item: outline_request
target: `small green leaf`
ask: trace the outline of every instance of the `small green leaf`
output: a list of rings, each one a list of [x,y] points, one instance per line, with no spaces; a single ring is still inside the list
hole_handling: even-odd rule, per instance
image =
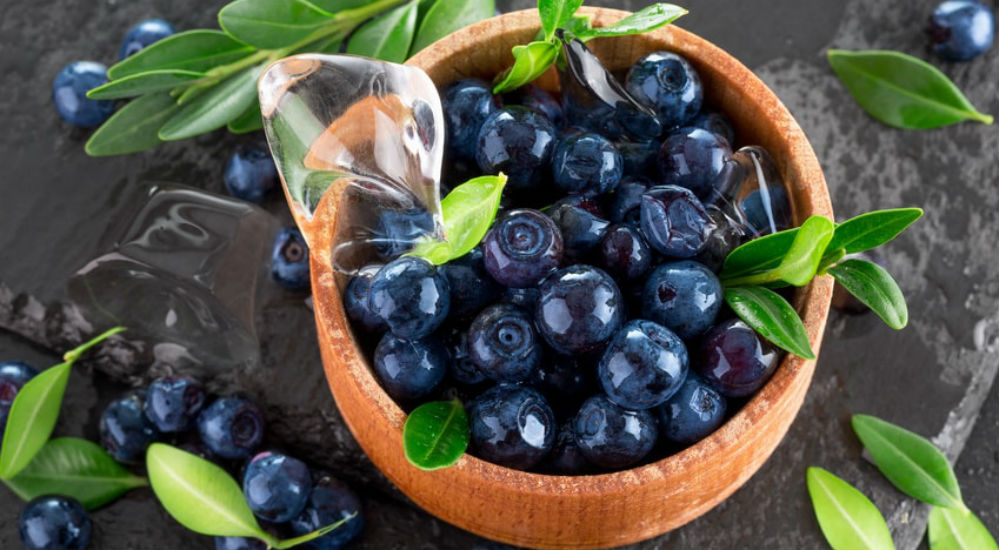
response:
[[[0,478],[6,479],[12,478],[28,465],[50,436],[55,426],[70,372],[71,362],[65,362],[48,369],[33,378],[21,388],[11,406],[0,452]]]
[[[415,466],[424,470],[434,470],[449,467],[459,460],[467,448],[469,441],[469,431],[468,420],[463,405],[458,399],[446,402],[428,402],[414,409],[408,416],[403,429],[403,441],[405,456]]]
[[[826,249],[831,250],[843,249],[848,254],[870,250],[882,245],[894,239],[924,214],[920,208],[900,208],[869,212],[847,220],[837,225],[833,238]]]
[[[923,129],[940,127],[966,120],[974,120],[991,125],[994,120],[991,116],[978,112],[957,87],[937,68],[919,59],[900,52],[876,50],[860,51],[831,50],[827,52],[831,67],[863,109],[875,118],[888,125],[905,129]]]
[[[900,490],[911,497],[927,503],[967,512],[955,475],[948,460],[935,445],[925,438],[898,426],[872,416],[857,414],[852,417],[852,428],[871,455],[876,465],[885,477]]]
[[[222,8],[218,15],[219,25],[226,33],[241,41],[261,49],[276,49],[294,44],[305,38],[332,21],[334,15],[305,0],[235,0]]]
[[[624,18],[612,25],[604,27],[592,28],[586,31],[573,31],[581,40],[585,41],[595,38],[639,34],[651,31],[668,24],[689,12],[685,9],[672,4],[658,3],[646,7]]]
[[[90,156],[105,156],[131,153],[147,149],[162,143],[157,133],[163,125],[179,108],[170,93],[161,93],[142,96],[133,100],[120,109],[93,134],[86,143],[85,150]]]
[[[894,545],[887,525],[881,513],[867,497],[849,484],[826,470],[816,467],[809,467],[807,471],[807,487],[818,522],[827,541],[833,550],[894,550]]]
[[[811,216],[799,227],[786,251],[777,266],[760,272],[737,276],[727,273],[724,265],[721,281],[727,286],[762,285],[783,282],[796,286],[803,286],[811,281],[819,268],[823,254],[834,234],[834,223],[822,216]],[[760,254],[761,250],[772,250],[771,245],[784,244],[782,240],[773,237],[768,244],[768,248],[758,247],[756,254]],[[764,259],[769,264],[773,262],[774,258]],[[759,260],[766,258],[758,256]]]
[[[962,511],[934,506],[931,510],[929,518],[927,535],[929,550],[996,550],[999,546],[989,531],[975,515],[970,512],[964,514]]]
[[[401,64],[406,59],[414,36],[417,19],[417,10],[418,4],[416,0],[410,2],[383,14],[371,20],[354,32],[348,43],[346,53],[371,57]]]
[[[437,0],[427,11],[419,25],[410,53],[411,56],[437,40],[469,25],[493,16],[495,9],[494,0]]]
[[[442,264],[465,255],[479,244],[488,231],[498,211],[502,193],[507,181],[507,176],[502,173],[496,176],[481,176],[468,181],[454,188],[441,202],[445,241],[428,240],[417,245],[409,254],[419,256],[437,265]]]
[[[498,75],[493,90],[495,94],[511,91],[531,82],[540,76],[554,63],[560,52],[560,47],[553,42],[545,41],[537,41],[524,45],[513,46],[512,51],[514,59],[513,65],[504,72]]]
[[[167,141],[183,139],[199,135],[224,126],[231,120],[236,118],[252,105],[257,96],[255,83],[264,66],[258,66],[245,69],[216,86],[205,91],[182,106],[160,129],[158,134],[160,139]]]
[[[123,78],[114,80],[91,90],[86,94],[89,99],[116,99],[132,97],[155,92],[168,91],[178,86],[189,84],[193,81],[205,76],[205,73],[174,69],[157,70],[134,74]]]
[[[323,527],[314,531],[289,539],[285,539],[276,541],[273,547],[278,550],[293,548],[323,536],[339,528],[344,524],[357,516],[358,512],[356,511],[332,524]]]
[[[754,273],[764,272],[776,268],[788,252],[800,228],[793,228],[764,236],[750,241],[736,248],[726,257],[720,275],[720,279],[732,279]]]
[[[226,124],[229,131],[235,134],[245,134],[263,129],[263,122],[259,103],[259,99],[255,98],[252,104],[240,115]]]
[[[42,447],[29,464],[14,477],[5,481],[9,488],[25,501],[46,494],[58,494],[73,497],[90,510],[98,508],[114,500],[129,490],[147,485],[146,480],[132,474],[112,458],[102,447],[84,439],[74,438],[56,438],[49,441]]]
[[[584,0],[538,0],[537,6],[544,36],[543,40],[550,41],[553,37],[556,29],[565,26],[582,4]]]
[[[814,359],[815,355],[812,351],[803,323],[797,313],[783,297],[767,288],[750,286],[726,288],[724,293],[725,299],[735,314],[763,337],[780,348],[806,359]]]
[[[893,278],[886,270],[874,263],[862,260],[850,259],[832,267],[827,270],[844,288],[872,310],[891,328],[900,330],[906,326],[908,319],[908,311],[904,296]]]
[[[579,36],[588,32],[591,28],[592,16],[588,15],[573,15],[564,27],[565,30],[574,36]],[[536,39],[540,40],[544,36],[540,36]]]
[[[238,41],[223,32],[215,30],[191,30],[172,35],[156,42],[114,65],[108,71],[108,78],[114,80],[137,74],[154,70],[184,70],[196,72],[204,72],[216,67],[239,60],[253,53],[254,47]]]

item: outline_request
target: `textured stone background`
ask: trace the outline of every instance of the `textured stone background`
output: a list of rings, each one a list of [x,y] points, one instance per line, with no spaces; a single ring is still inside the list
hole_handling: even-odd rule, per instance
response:
[[[864,115],[825,65],[826,48],[881,48],[901,50],[930,60],[920,30],[935,1],[689,0],[690,13],[680,24],[731,51],[774,89],[805,129],[822,163],[839,219],[874,208],[913,205],[925,207],[926,218],[886,250],[889,270],[898,278],[911,307],[911,326],[893,333],[873,317],[849,317],[833,312],[813,385],[794,426],[769,462],[732,498],[693,523],[635,548],[765,547],[770,548],[825,548],[804,489],[805,466],[822,465],[861,488],[887,516],[899,549],[923,546],[926,510],[896,492],[862,456],[848,423],[851,413],[872,413],[934,438],[954,458],[967,503],[997,535],[997,340],[998,128],[969,123],[935,131],[907,132],[890,129]],[[220,133],[126,157],[90,160],[81,149],[88,134],[60,122],[48,99],[52,76],[73,58],[111,62],[126,27],[146,17],[165,17],[184,29],[213,25],[220,2],[149,0],[141,1],[5,0],[0,8],[0,119],[5,123],[0,138],[0,282],[50,303],[63,297],[65,279],[97,252],[110,219],[127,211],[129,191],[143,181],[173,181],[221,192],[222,160],[241,139]],[[261,313],[264,365],[260,372],[232,374],[219,382],[220,388],[240,384],[267,401],[277,443],[352,481],[365,496],[369,527],[356,548],[455,548],[496,546],[428,516],[405,502],[362,457],[344,429],[322,380],[310,314],[300,298],[270,292]],[[158,507],[148,490],[136,492],[95,514],[94,548],[211,547],[210,539],[184,531]],[[102,404],[148,373],[84,365],[73,374],[64,411],[56,434],[94,437]],[[948,74],[982,111],[997,115],[997,47],[967,65],[933,62]],[[44,366],[56,360],[45,339],[0,332],[0,358],[22,358]],[[17,548],[16,519],[20,504],[8,490],[0,489],[0,548]],[[503,11],[533,6],[532,0],[497,1]],[[647,0],[592,3],[635,10]],[[288,220],[277,198],[266,206]],[[19,310],[0,313],[23,316],[31,303],[22,301]]]

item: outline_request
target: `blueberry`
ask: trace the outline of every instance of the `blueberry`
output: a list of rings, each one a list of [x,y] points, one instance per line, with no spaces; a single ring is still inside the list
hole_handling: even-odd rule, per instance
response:
[[[788,195],[782,187],[773,186],[767,188],[766,195],[759,189],[751,192],[740,202],[740,207],[745,217],[747,226],[759,237],[790,228],[792,224],[791,209]]]
[[[751,230],[730,217],[721,210],[715,206],[708,206],[707,211],[712,221],[713,228],[703,249],[694,257],[695,261],[703,264],[716,274],[720,271],[726,258],[730,252],[748,240],[751,234]]]
[[[539,183],[548,170],[556,140],[556,129],[550,120],[543,115],[524,107],[510,106],[495,112],[486,119],[479,132],[477,142],[476,160],[483,173],[492,174],[503,172],[509,177],[507,185],[511,190],[528,189]]]
[[[369,299],[369,294],[372,282],[376,273],[381,269],[381,265],[368,265],[357,272],[349,281],[345,291],[344,300],[344,308],[349,319],[363,332],[371,334],[380,333],[388,329],[388,324],[370,308]]]
[[[139,23],[130,29],[127,33],[119,50],[119,60],[122,60],[138,52],[144,48],[162,39],[175,34],[176,30],[170,23],[162,19],[150,19]]]
[[[610,196],[607,210],[609,219],[616,223],[626,223],[638,227],[640,223],[640,209],[642,196],[649,187],[649,182],[642,178],[626,178]]]
[[[247,467],[243,477],[243,491],[247,504],[257,517],[275,523],[282,523],[297,517],[303,510],[308,500],[312,485],[309,469],[302,461],[282,454],[271,452],[263,452],[253,457]]]
[[[653,253],[638,230],[630,225],[612,225],[606,233],[600,244],[602,264],[609,274],[623,281],[635,281],[642,278],[652,265]]]
[[[533,311],[538,299],[540,295],[540,289],[533,287],[527,288],[507,288],[501,298],[501,302],[515,305],[523,308],[529,311]]]
[[[451,305],[449,314],[452,319],[465,320],[472,318],[487,305],[497,300],[501,291],[500,287],[485,269],[482,249],[477,247],[465,255],[439,267],[439,271],[448,279],[450,288],[450,299]]]
[[[241,459],[251,456],[263,440],[265,425],[264,415],[256,404],[246,399],[238,397],[221,397],[201,412],[197,420],[198,430],[202,440],[211,452],[221,457],[229,459]]]
[[[606,394],[610,400],[627,409],[634,410],[648,409],[662,404],[676,392],[688,372],[688,353],[683,341],[669,329],[650,321],[635,319],[627,323],[611,340],[598,364],[598,378]]]
[[[379,256],[384,260],[391,260],[400,256],[412,249],[419,240],[433,233],[435,229],[433,217],[426,209],[414,207],[408,209],[398,210],[386,209],[379,212],[376,219],[371,240]]]
[[[214,539],[214,546],[215,550],[266,550],[269,548],[267,544],[260,540],[255,538],[245,537],[226,537],[216,536]]]
[[[930,16],[926,30],[931,42],[931,48],[941,58],[950,61],[968,61],[988,51],[993,43],[995,31],[995,22],[990,9],[978,2],[970,0],[949,0],[938,5]]]
[[[605,395],[598,395],[590,398],[582,405],[573,422],[576,441],[580,450],[589,462],[597,466],[612,469],[622,469],[638,463],[652,450],[657,438],[656,418],[647,410],[633,411],[622,408],[611,401]]]
[[[471,324],[468,332],[467,349],[470,359],[484,375],[493,380],[504,382],[523,382],[538,367],[542,354],[541,343],[533,325],[531,315],[521,308],[508,304],[495,304],[484,309]]]
[[[230,157],[225,167],[223,179],[226,190],[231,196],[254,203],[260,203],[264,196],[276,188],[278,179],[277,169],[269,151],[259,146],[240,146]]]
[[[485,237],[483,243],[484,261],[486,269],[494,279],[504,286],[522,288],[536,285],[544,276],[557,267],[562,259],[564,246],[561,234],[554,221],[537,210],[525,209],[515,209],[507,212],[494,224]]]
[[[18,528],[22,545],[28,550],[77,549],[82,550],[89,545],[92,527],[91,520],[81,503],[71,497],[52,495],[43,495],[35,498],[26,504],[21,513]]]
[[[0,362],[0,443],[2,440],[10,408],[17,394],[26,382],[38,374],[38,370],[26,363],[17,361]]]
[[[625,308],[621,294],[613,279],[602,270],[586,265],[574,265],[557,271],[545,279],[540,286],[541,293],[535,309],[536,324],[539,331],[552,348],[562,354],[579,354],[599,350],[623,324],[625,316]]]
[[[469,357],[467,332],[462,330],[455,330],[451,336],[448,343],[449,360],[448,365],[448,371],[454,381],[464,386],[476,386],[485,383],[488,379]]]
[[[142,401],[136,394],[113,401],[106,407],[101,416],[99,425],[100,437],[101,442],[110,455],[120,462],[134,462],[141,461],[148,446],[157,440],[160,434],[156,427],[144,414]]]
[[[731,124],[725,115],[714,111],[703,112],[689,122],[688,126],[702,129],[720,136],[725,139],[728,144],[733,145],[735,141],[735,132]]]
[[[177,376],[156,379],[151,383],[146,392],[144,407],[146,417],[162,432],[178,432],[188,430],[193,424],[205,402],[206,396],[204,389],[198,381],[190,377]]]
[[[276,236],[272,252],[272,261],[271,272],[274,279],[281,285],[290,290],[305,290],[309,288],[310,282],[309,249],[300,231],[294,227],[288,227],[282,229]]]
[[[561,418],[575,414],[580,404],[588,397],[599,391],[595,376],[595,370],[592,362],[581,357],[553,354],[550,358],[546,356],[527,382],[542,393],[547,399],[556,415]]]
[[[445,91],[442,98],[442,107],[446,125],[447,141],[449,152],[458,159],[475,160],[477,139],[480,130],[486,118],[500,108],[500,100],[492,94],[491,87],[487,82],[478,79],[466,78],[451,84]]]
[[[727,406],[726,399],[695,373],[691,372],[675,394],[658,409],[661,433],[669,441],[681,444],[693,444],[715,431],[724,422]]]
[[[723,302],[723,290],[718,278],[704,265],[694,261],[687,260],[660,265],[650,275],[644,284],[642,298],[642,317],[654,321],[670,329],[683,339],[688,340],[702,334],[712,326]]]
[[[332,477],[323,475],[317,480],[305,508],[301,514],[289,523],[295,535],[303,535],[349,517],[341,526],[328,534],[304,544],[316,550],[338,550],[357,537],[362,532],[364,525],[364,515],[359,497],[348,485]]]
[[[65,66],[56,76],[53,85],[53,100],[60,116],[67,122],[73,125],[87,128],[99,126],[113,114],[115,105],[113,100],[93,100],[86,97],[87,92],[107,82],[107,68],[99,63],[87,61],[77,61]]]
[[[540,87],[533,84],[520,87],[514,97],[515,102],[546,116],[556,127],[561,126],[563,119],[563,114],[561,105],[552,95]]]
[[[658,140],[635,141],[619,141],[614,143],[621,154],[623,162],[623,177],[634,177],[654,173],[657,169],[657,158],[661,144]]]
[[[695,256],[705,247],[713,229],[713,222],[704,206],[690,190],[672,185],[652,187],[642,196],[640,206],[640,225],[643,236],[651,247],[665,256],[673,258],[689,258]]]
[[[488,461],[514,469],[526,470],[537,464],[553,446],[557,429],[555,417],[544,397],[534,389],[513,385],[500,385],[486,391],[469,404],[470,441],[474,454]]]
[[[375,349],[374,366],[375,373],[388,394],[395,399],[404,401],[415,400],[428,395],[436,389],[443,379],[448,369],[448,354],[446,349],[438,340],[431,338],[420,340],[408,340],[397,336],[392,333],[386,333]]]
[[[571,206],[579,208],[597,217],[604,217],[603,208],[597,197],[577,194],[571,194],[562,197],[554,203],[545,211],[551,212],[563,206]]]
[[[624,164],[622,156],[613,143],[599,134],[593,133],[583,133],[566,136],[557,144],[553,156],[553,179],[557,187],[567,192],[593,195],[605,193],[614,189],[618,184],[623,174]]]
[[[589,463],[577,444],[572,421],[567,421],[560,428],[552,449],[544,461],[545,469],[557,474],[568,475],[579,475],[587,472]]]
[[[450,290],[448,279],[430,263],[423,259],[411,256],[404,256],[392,261],[379,270],[372,281],[369,296],[369,309],[386,322],[393,334],[402,338],[417,339],[428,336],[438,328],[447,317],[450,305]]]
[[[587,261],[593,257],[610,224],[611,223],[580,207],[562,203],[545,212],[557,225],[561,234],[564,248],[564,257],[567,263]]]
[[[675,53],[660,51],[645,55],[630,69],[626,78],[626,88],[631,95],[641,102],[655,109],[664,128],[670,128],[682,125],[694,118],[701,108],[703,97],[703,88],[699,75],[687,60]]]
[[[690,127],[683,127],[670,132],[663,142],[658,157],[660,180],[662,184],[680,186],[691,190],[700,200],[708,200],[713,196],[725,175],[725,169],[733,154],[730,144],[725,139],[718,135],[700,128]]]
[[[743,321],[734,319],[722,323],[714,327],[706,333],[699,344],[697,360],[693,362],[695,369],[715,388],[722,394],[728,397],[742,397],[752,394],[763,385],[774,371],[778,363],[778,354],[772,345],[761,338]]]

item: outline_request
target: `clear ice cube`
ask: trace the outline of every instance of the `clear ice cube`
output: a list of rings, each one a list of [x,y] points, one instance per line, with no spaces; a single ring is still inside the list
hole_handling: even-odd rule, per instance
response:
[[[774,160],[766,150],[759,146],[747,146],[741,148],[734,153],[725,175],[726,180],[719,195],[714,202],[730,217],[746,225],[754,236],[762,236],[789,228],[792,222],[792,212],[789,191]]]

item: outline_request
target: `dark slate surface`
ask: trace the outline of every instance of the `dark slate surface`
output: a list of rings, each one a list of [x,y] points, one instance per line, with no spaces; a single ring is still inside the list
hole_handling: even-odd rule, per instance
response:
[[[911,303],[911,325],[897,334],[870,317],[849,317],[833,312],[813,385],[794,426],[771,460],[735,496],[692,524],[635,548],[747,547],[824,548],[803,484],[806,465],[824,466],[861,488],[887,516],[899,549],[916,548],[922,541],[927,511],[897,493],[862,457],[848,419],[855,412],[872,413],[934,438],[954,460],[968,504],[997,533],[997,278],[997,129],[969,123],[925,133],[890,130],[865,116],[828,70],[822,54],[827,47],[897,49],[928,59],[919,30],[934,1],[692,0],[682,26],[709,38],[741,59],[776,91],[805,129],[822,163],[839,219],[874,208],[918,204],[928,212],[918,226],[886,250],[890,267]],[[57,119],[48,96],[52,76],[68,61],[85,57],[110,63],[126,27],[143,18],[162,15],[184,29],[213,25],[220,2],[149,0],[143,2],[51,0],[6,0],[0,11],[0,121],[0,157],[5,170],[0,186],[0,280],[16,293],[30,293],[46,304],[62,299],[65,279],[98,251],[108,220],[123,213],[127,190],[144,181],[167,180],[221,192],[221,159],[242,139],[218,134],[128,157],[89,160],[81,149],[88,132],[72,129]],[[268,402],[274,442],[352,481],[365,495],[368,529],[356,548],[459,548],[488,545],[485,541],[434,519],[407,504],[359,455],[324,388],[309,313],[300,298],[274,294],[261,313],[264,365],[257,373],[231,373],[217,382],[220,389],[240,385]],[[211,547],[210,539],[187,532],[166,516],[147,491],[138,491],[96,514],[93,548]],[[94,438],[101,405],[149,372],[117,368],[113,361],[82,365],[72,377],[65,410],[56,433]],[[41,303],[19,299],[12,310],[0,309],[0,320],[19,320],[22,338],[0,331],[0,357],[25,359],[43,365],[56,361],[31,317]],[[997,49],[980,59],[963,65],[937,63],[982,110],[997,115]],[[16,548],[17,498],[0,488],[0,548]],[[502,10],[531,7],[531,0],[499,1]],[[633,10],[647,1],[593,2]],[[268,208],[288,219],[276,197]]]

